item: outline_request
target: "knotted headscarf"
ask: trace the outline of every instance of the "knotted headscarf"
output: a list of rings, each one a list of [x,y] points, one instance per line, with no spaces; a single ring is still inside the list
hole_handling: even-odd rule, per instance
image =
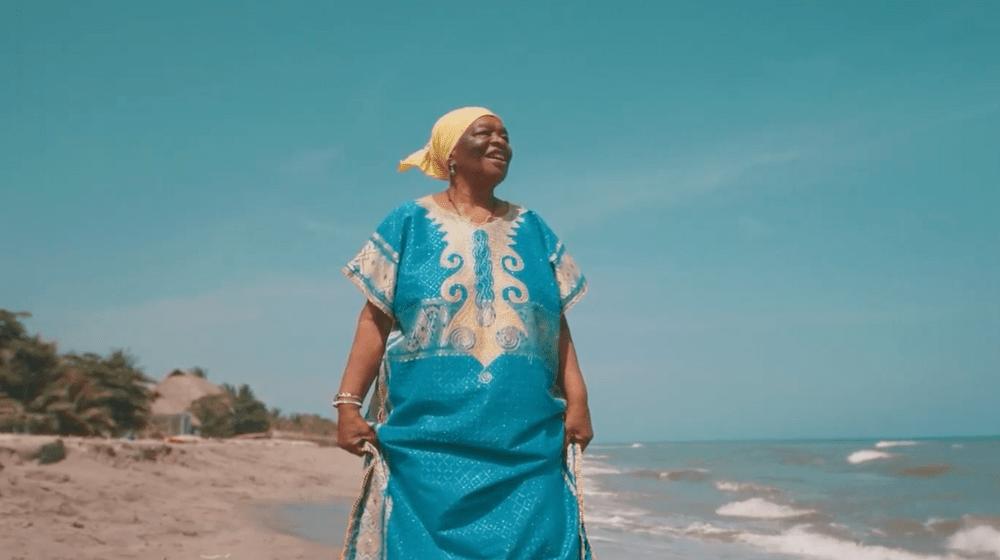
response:
[[[438,119],[432,129],[430,140],[424,148],[412,154],[400,162],[398,171],[402,172],[412,167],[417,167],[430,177],[445,180],[449,178],[449,173],[447,160],[459,139],[474,121],[481,117],[489,115],[496,116],[493,112],[488,109],[480,107],[466,107],[451,111]]]

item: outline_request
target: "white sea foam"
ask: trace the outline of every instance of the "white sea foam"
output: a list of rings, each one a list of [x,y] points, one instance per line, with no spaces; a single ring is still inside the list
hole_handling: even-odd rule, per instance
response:
[[[732,537],[740,533],[732,529],[717,527],[707,523],[695,522],[679,530],[673,529],[672,533],[680,533],[686,536],[693,537],[712,537],[717,538]]]
[[[944,518],[930,517],[924,522],[922,524],[926,531],[930,533],[949,532],[948,527],[950,523],[957,523],[958,520],[954,521]]]
[[[901,446],[909,446],[918,445],[919,442],[911,440],[901,440],[897,441],[893,440],[884,440],[886,441],[881,441],[875,444],[875,447],[879,449],[886,448],[896,447]]]
[[[634,443],[630,446],[633,448],[641,448],[645,446],[641,443]]]
[[[991,553],[1000,558],[1000,531],[988,525],[981,525],[963,529],[950,536],[946,541],[946,545],[949,549],[966,554],[980,554]]]
[[[621,474],[621,471],[607,465],[601,464],[591,464],[583,464],[583,475],[588,476],[604,474]]]
[[[588,535],[588,540],[591,542],[603,542],[614,543],[619,542],[615,539],[601,536],[592,535]]]
[[[739,540],[763,549],[769,552],[801,556],[821,560],[934,560],[943,558],[877,545],[866,545],[853,541],[843,540],[831,536],[808,531],[806,525],[799,525],[779,534],[760,534],[744,533],[737,536]]]
[[[604,490],[601,487],[594,479],[583,475],[580,480],[580,484],[586,498],[599,498],[612,499],[616,497],[616,493]]]
[[[653,478],[662,480],[675,481],[700,482],[706,478],[709,472],[708,469],[698,468],[696,469],[687,469],[668,471],[659,471],[642,469],[631,471],[633,475],[645,478]]]
[[[714,482],[714,485],[717,489],[724,492],[743,493],[774,494],[779,493],[778,489],[773,487],[751,483],[743,483],[724,480]]]
[[[716,514],[724,516],[765,519],[783,519],[799,517],[811,514],[815,510],[806,510],[796,509],[789,506],[775,503],[759,498],[752,498],[744,501],[729,503],[717,509]]]
[[[616,493],[601,489],[601,487],[594,479],[583,476],[580,481],[585,498],[597,498],[612,499],[618,496]]]
[[[584,478],[583,487],[584,495],[586,499],[598,498],[611,499],[618,497],[618,494],[613,492],[597,490]],[[588,503],[588,509],[590,506]]]
[[[622,508],[592,511],[589,507],[586,513],[586,522],[595,526],[609,526],[620,530],[633,531],[648,531],[651,526],[641,520],[649,518],[650,512],[639,509],[620,509]]]
[[[858,464],[869,461],[889,458],[894,457],[894,455],[880,451],[872,450],[862,450],[854,452],[846,460],[852,464]]]

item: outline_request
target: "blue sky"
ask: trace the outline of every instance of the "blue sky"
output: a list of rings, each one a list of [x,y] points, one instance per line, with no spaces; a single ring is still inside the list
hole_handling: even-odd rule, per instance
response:
[[[516,157],[498,195],[538,210],[561,236],[590,281],[590,292],[570,314],[600,441],[973,435],[1000,433],[1000,34],[1000,8],[985,2],[595,2],[585,3],[183,2],[52,2],[0,4],[0,239],[0,307],[34,313],[27,325],[69,352],[128,348],[153,378],[175,367],[203,366],[215,382],[248,383],[270,407],[329,415],[362,297],[339,272],[390,208],[444,186],[415,172],[396,174],[396,162],[423,144],[436,117],[460,105],[485,105],[503,116]]]

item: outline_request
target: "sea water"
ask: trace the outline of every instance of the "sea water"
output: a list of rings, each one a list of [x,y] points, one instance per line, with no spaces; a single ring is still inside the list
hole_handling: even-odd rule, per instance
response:
[[[1000,438],[968,439],[638,443],[591,446],[585,456],[586,522],[595,553],[604,558],[637,558],[762,559],[809,558],[839,560],[918,560],[976,558],[1000,558]]]
[[[586,450],[584,466],[585,522],[596,559],[627,559],[771,560],[800,558],[841,560],[946,560],[1000,558],[1000,438],[956,438],[952,439],[772,441],[596,444]],[[286,505],[282,513],[300,536],[339,545],[343,537],[348,505],[323,506]]]

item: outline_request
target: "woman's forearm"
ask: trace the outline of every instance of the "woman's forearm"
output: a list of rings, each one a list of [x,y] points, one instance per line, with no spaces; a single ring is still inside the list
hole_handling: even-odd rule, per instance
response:
[[[357,328],[340,386],[339,392],[351,393],[362,398],[366,395],[377,373],[385,348],[386,340],[391,329],[393,320],[385,313],[367,301],[359,316]]]
[[[582,448],[586,448],[594,435],[590,414],[586,387],[582,372],[580,368],[566,318],[562,317],[559,343],[560,363],[559,378],[566,402],[564,421],[565,430],[563,446],[565,447],[571,443],[579,444]]]
[[[368,301],[362,310],[358,320],[357,328],[340,386],[340,392],[354,395],[363,400],[377,373],[385,348],[386,341],[393,322],[391,318]],[[336,405],[338,413],[337,439],[340,447],[356,455],[364,456],[366,444],[377,445],[377,435],[361,414],[360,403],[344,402]]]
[[[559,372],[560,384],[567,402],[567,407],[587,406],[588,397],[586,387],[566,318],[562,315],[559,343],[560,368]]]

